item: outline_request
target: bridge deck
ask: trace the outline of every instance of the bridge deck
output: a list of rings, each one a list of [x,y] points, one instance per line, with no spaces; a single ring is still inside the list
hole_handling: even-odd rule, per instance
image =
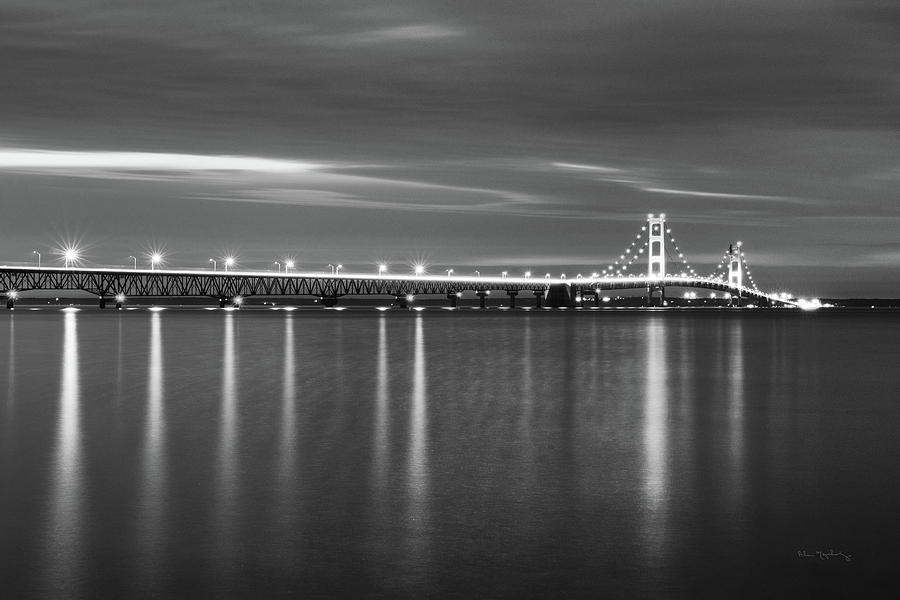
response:
[[[552,286],[566,285],[574,294],[589,295],[608,290],[639,289],[653,287],[672,287],[695,288],[724,292],[738,297],[782,304],[794,304],[777,296],[746,287],[736,288],[721,280],[699,277],[667,276],[660,278],[638,277],[611,277],[571,279],[555,278],[432,276],[367,275],[363,274],[279,273],[252,271],[153,270],[94,268],[0,267],[0,290],[8,296],[21,292],[36,290],[58,291],[79,290],[104,298],[118,296],[164,296],[228,298],[252,296],[307,296],[334,298],[351,295],[379,296],[436,295],[455,295],[463,292],[517,294],[524,291],[542,295]]]

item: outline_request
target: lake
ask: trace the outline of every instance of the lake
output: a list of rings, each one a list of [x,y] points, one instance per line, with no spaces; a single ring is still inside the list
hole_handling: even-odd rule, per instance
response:
[[[0,598],[253,597],[473,598],[572,597],[804,597],[814,594],[896,598],[894,543],[900,538],[898,464],[900,453],[900,313],[701,310],[387,311],[361,310],[62,310],[48,308],[0,313]]]

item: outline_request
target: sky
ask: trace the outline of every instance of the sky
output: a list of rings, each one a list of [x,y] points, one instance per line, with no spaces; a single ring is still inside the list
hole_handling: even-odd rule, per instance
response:
[[[817,296],[900,296],[900,8],[895,0],[655,1],[414,1],[1,0],[0,13],[0,264],[33,264],[37,249],[45,264],[62,264],[57,249],[77,242],[88,265],[128,265],[159,249],[170,267],[208,268],[210,260],[233,254],[242,268],[266,269],[290,256],[306,271],[341,263],[347,272],[372,272],[382,260],[397,274],[423,261],[431,272],[590,273],[609,265],[636,236],[648,213],[664,212],[682,252],[699,273],[711,272],[729,243],[740,240],[759,287]]]

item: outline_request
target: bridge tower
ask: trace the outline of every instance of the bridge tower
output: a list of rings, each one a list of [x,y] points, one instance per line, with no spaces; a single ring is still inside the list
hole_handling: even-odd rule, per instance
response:
[[[740,305],[741,299],[741,288],[743,287],[742,254],[742,241],[737,241],[729,246],[728,255],[728,283],[730,287],[736,290],[736,293],[732,293],[732,304]]]
[[[648,260],[647,275],[650,282],[647,289],[648,297],[648,304],[653,304],[653,296],[658,291],[661,305],[665,302],[665,289],[663,281],[666,273],[665,240],[666,230],[665,214],[661,213],[657,217],[652,214],[648,214]]]

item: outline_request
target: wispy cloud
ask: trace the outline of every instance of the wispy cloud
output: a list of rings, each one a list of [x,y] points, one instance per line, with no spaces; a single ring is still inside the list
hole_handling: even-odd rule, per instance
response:
[[[371,45],[395,42],[419,42],[458,37],[464,34],[463,30],[436,24],[418,24],[414,25],[397,26],[372,30],[316,36],[310,38],[317,42],[333,45]]]
[[[60,151],[21,149],[0,149],[0,170],[86,176],[108,177],[113,173],[163,173],[176,174],[217,171],[247,172],[277,174],[309,172],[323,166],[311,163],[245,156],[183,154],[173,153],[119,152]]]
[[[595,173],[622,173],[623,169],[615,167],[611,167],[602,165],[595,165],[557,162],[553,162],[552,165],[561,169],[565,169],[579,171],[585,171]]]
[[[640,187],[641,190],[650,193],[689,197],[754,200],[784,202],[805,204],[810,201],[800,198],[782,196],[720,192],[715,192],[691,190],[653,187]]]

